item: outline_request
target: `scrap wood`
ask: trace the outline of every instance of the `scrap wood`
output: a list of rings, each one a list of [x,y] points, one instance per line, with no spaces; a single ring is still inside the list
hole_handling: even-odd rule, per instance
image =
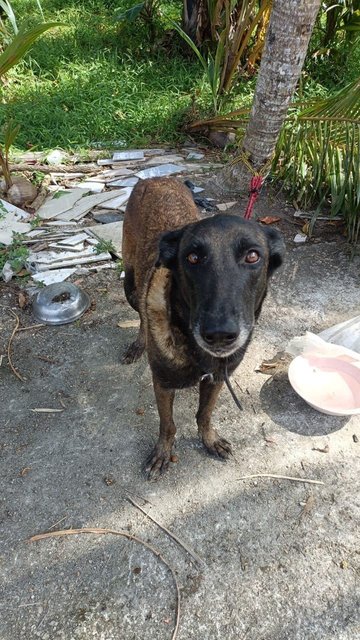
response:
[[[34,542],[54,537],[59,537],[63,536],[84,534],[107,535],[109,534],[124,537],[143,546],[153,553],[167,568],[171,574],[175,585],[176,593],[176,605],[175,622],[171,640],[175,640],[176,639],[179,626],[180,616],[180,604],[181,600],[179,587],[175,572],[171,565],[166,561],[158,549],[143,540],[124,531],[102,528],[82,528],[80,529],[69,529],[56,531],[35,535],[28,539],[29,542]]]
[[[26,380],[15,368],[12,362],[11,355],[11,348],[12,342],[17,331],[18,331],[20,322],[19,318],[15,312],[10,309],[11,314],[16,318],[16,323],[12,333],[9,340],[7,348],[7,352],[8,362],[11,369],[14,374],[20,381],[25,382]]]
[[[89,173],[96,173],[101,171],[101,167],[93,164],[62,165],[34,164],[20,163],[18,164],[10,164],[10,172],[28,172],[32,173],[37,171],[48,174],[56,172],[72,173],[76,172]],[[0,167],[0,175],[4,172]]]
[[[181,541],[179,537],[157,521],[156,519],[147,512],[134,500],[128,496],[126,499],[135,507],[139,509],[141,512],[151,520],[164,531],[188,553],[199,564],[203,566],[204,562],[187,544]]]
[[[293,477],[274,474],[259,473],[261,474],[256,474],[241,476],[243,477],[236,478],[236,482],[237,481],[248,479],[259,478],[267,478],[287,480],[291,481],[309,483],[311,484],[324,485],[325,483],[321,481],[310,479],[298,477]]]
[[[31,204],[32,205],[28,207],[29,212],[33,214],[37,212],[37,211],[44,202],[48,194],[48,187],[43,184],[38,194]]]

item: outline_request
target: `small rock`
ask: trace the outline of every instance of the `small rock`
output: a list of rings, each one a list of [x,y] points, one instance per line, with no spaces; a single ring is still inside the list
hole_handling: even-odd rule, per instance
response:
[[[352,439],[353,437],[353,442],[356,443],[360,442],[359,441],[359,439],[357,435],[355,434],[353,434]]]
[[[217,131],[210,131],[208,138],[211,143],[215,146],[221,148],[225,148],[229,144],[235,143],[236,138],[235,133],[231,132]]]

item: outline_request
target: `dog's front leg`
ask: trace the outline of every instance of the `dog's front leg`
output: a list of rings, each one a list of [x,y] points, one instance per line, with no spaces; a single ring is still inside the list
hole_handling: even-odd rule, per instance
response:
[[[153,451],[149,457],[146,464],[146,468],[149,480],[156,479],[168,469],[175,437],[176,429],[173,419],[173,406],[175,391],[166,389],[161,386],[153,375],[153,382],[155,395],[160,419],[160,433],[158,441]]]
[[[223,386],[223,382],[217,383],[212,383],[207,380],[200,381],[200,394],[198,411],[196,416],[199,434],[205,446],[210,453],[225,459],[229,457],[232,453],[231,444],[223,438],[221,438],[211,424],[211,417],[218,397]]]

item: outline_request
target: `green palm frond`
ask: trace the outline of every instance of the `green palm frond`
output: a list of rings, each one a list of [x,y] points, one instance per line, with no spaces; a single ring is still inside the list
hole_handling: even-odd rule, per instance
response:
[[[332,216],[341,215],[344,219],[349,241],[355,245],[360,239],[360,78],[336,94],[326,99],[322,99],[302,107],[301,111],[288,117],[279,139],[273,165],[273,171],[282,182],[291,196],[296,198],[298,205],[305,209],[317,206],[317,212],[323,207],[328,207]]]
[[[22,27],[14,37],[11,42],[0,55],[0,77],[6,73],[15,65],[20,61],[34,43],[43,33],[52,28],[62,26],[66,26],[62,23],[58,22],[50,22],[46,23],[42,23],[29,29]]]

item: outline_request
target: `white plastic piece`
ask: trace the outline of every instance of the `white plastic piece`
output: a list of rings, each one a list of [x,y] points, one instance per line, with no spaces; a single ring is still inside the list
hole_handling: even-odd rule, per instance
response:
[[[297,244],[301,244],[305,243],[308,239],[308,237],[306,234],[302,233],[297,233],[299,234],[296,234],[293,241]]]
[[[321,332],[318,336],[330,343],[343,346],[356,352],[360,353],[360,315],[333,326]]]

